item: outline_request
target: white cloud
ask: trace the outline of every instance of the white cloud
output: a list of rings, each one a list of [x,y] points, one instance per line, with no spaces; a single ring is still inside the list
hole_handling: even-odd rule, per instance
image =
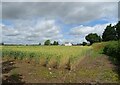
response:
[[[34,26],[30,25],[31,21],[28,22],[28,20],[26,24],[25,22],[27,21],[23,21],[23,22],[18,20],[19,23],[17,23],[17,20],[14,27],[12,27],[6,26],[6,25],[2,27],[2,34],[3,42],[8,42],[8,41],[12,43],[14,42],[15,43],[37,43],[41,42],[43,43],[45,39],[57,40],[62,37],[64,36],[61,33],[60,35],[60,31],[61,31],[59,26],[56,25],[54,20],[43,20],[39,21],[39,19]]]
[[[98,24],[94,26],[85,26],[81,25],[73,28],[72,27],[69,33],[69,35],[71,35],[75,37],[74,39],[76,39],[72,41],[75,41],[76,40],[80,42],[86,41],[85,38],[85,36],[89,34],[90,33],[96,33],[102,37],[102,33],[103,33],[107,25],[111,24],[109,23],[105,23],[107,24]],[[115,25],[117,23],[112,23],[112,25]]]
[[[3,42],[12,43],[37,43],[42,42],[42,44],[45,40],[49,39],[53,42],[55,40],[59,41],[61,43],[67,42],[76,43],[80,43],[84,41],[86,41],[85,38],[86,35],[90,33],[96,33],[101,36],[102,36],[102,34],[107,25],[108,25],[111,23],[103,24],[98,24],[94,26],[82,26],[84,25],[77,26],[73,28],[70,28],[70,30],[68,34],[66,35],[70,37],[69,38],[65,38],[61,32],[61,28],[57,25],[55,24],[55,20],[38,20],[34,26],[33,27],[31,21],[30,20],[28,24],[28,20],[26,24],[25,22],[27,21],[18,21],[19,23],[16,22],[15,26],[14,27],[10,26],[3,25],[2,23],[1,27],[2,25],[2,34]],[[117,23],[113,23],[112,25],[114,25]],[[31,23],[31,26],[30,24]]]
[[[97,29],[100,30],[102,29],[103,31],[104,27],[103,27],[104,25],[100,27],[100,25],[97,25],[93,27],[90,27],[90,26],[83,26],[82,24],[81,26],[77,26],[77,27],[75,27],[70,30],[70,33],[69,33],[70,35],[80,36],[80,35],[85,35],[92,32],[94,32],[97,31]],[[97,28],[98,26],[99,28]],[[101,27],[102,27],[102,28]],[[97,28],[97,29],[96,28]],[[101,33],[101,32],[100,32]]]
[[[0,23],[0,44],[2,41],[2,30],[3,24]]]
[[[111,24],[109,23],[105,23],[107,24],[98,24],[94,26],[85,26],[81,25],[73,28],[72,27],[69,33],[71,35],[79,35],[77,36],[85,35],[91,33],[96,33],[100,35],[102,35],[103,32],[107,25]],[[113,23],[114,26],[116,23]]]

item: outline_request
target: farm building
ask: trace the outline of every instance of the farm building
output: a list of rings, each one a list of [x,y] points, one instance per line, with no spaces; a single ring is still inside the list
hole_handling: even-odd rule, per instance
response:
[[[68,42],[64,42],[66,43],[63,45],[68,46],[72,46],[72,43]]]

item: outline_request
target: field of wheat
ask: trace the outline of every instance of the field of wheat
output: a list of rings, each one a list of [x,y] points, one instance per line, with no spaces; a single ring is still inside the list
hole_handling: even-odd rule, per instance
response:
[[[31,62],[35,62],[37,64],[41,64],[39,65],[53,68],[65,68],[70,70],[75,69],[81,60],[86,56],[88,56],[92,48],[93,47],[87,46],[83,46],[85,47],[79,46],[69,46],[71,47],[67,46],[1,46],[2,50],[2,57],[12,58],[21,60],[25,60]]]

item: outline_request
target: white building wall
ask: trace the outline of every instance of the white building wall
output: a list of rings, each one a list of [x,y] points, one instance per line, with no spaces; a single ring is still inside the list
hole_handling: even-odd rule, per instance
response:
[[[72,46],[72,44],[70,43],[66,44],[64,45],[66,46]]]

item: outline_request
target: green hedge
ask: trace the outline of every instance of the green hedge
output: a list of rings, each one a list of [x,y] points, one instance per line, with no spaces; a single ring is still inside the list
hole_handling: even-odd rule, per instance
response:
[[[112,41],[110,42],[105,46],[103,50],[104,54],[105,54],[109,56],[111,57],[109,58],[116,62],[120,63],[120,41]]]

